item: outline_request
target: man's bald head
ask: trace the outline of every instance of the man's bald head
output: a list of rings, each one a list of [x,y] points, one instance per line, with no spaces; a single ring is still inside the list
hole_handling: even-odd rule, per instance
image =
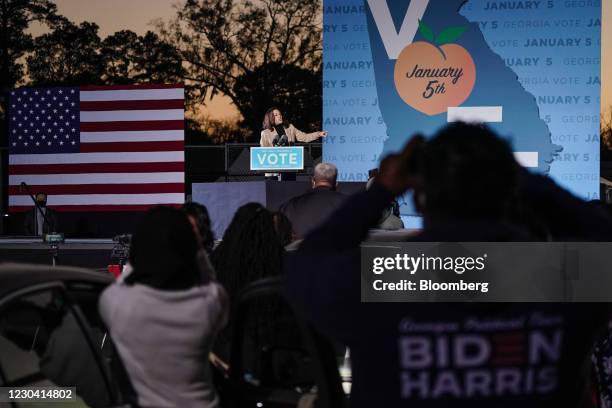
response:
[[[330,163],[320,163],[315,167],[314,172],[312,179],[313,188],[321,186],[326,186],[330,187],[335,188],[337,183],[337,167]]]

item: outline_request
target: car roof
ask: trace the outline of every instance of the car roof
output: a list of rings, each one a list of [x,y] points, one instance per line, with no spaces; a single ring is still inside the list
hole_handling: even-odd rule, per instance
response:
[[[58,281],[67,281],[91,283],[104,285],[108,285],[114,281],[114,277],[109,273],[96,271],[84,268],[65,266],[58,266],[54,267],[45,265],[20,263],[0,263],[0,298],[22,288],[39,284]]]

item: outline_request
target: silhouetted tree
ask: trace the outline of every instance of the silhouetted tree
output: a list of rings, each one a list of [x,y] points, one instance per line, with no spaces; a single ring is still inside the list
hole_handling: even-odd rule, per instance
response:
[[[102,43],[101,53],[104,61],[104,70],[103,79],[106,84],[145,83],[173,83],[182,82],[184,74],[181,57],[176,49],[153,32],[147,31],[143,37],[129,30],[121,30],[107,37]]]
[[[261,0],[256,2],[225,0],[187,0],[178,11],[177,19],[167,25],[159,24],[159,30],[180,52],[186,64],[187,74],[185,78],[193,84],[191,97],[200,102],[219,93],[227,95],[244,118],[244,125],[258,136],[264,111],[271,105],[278,105],[290,114],[297,126],[306,129],[320,126],[321,108],[320,69],[322,45],[320,0]]]
[[[217,119],[207,115],[203,115],[195,118],[194,123],[198,125],[200,130],[206,134],[206,138],[201,138],[199,139],[193,138],[188,141],[189,144],[223,144],[229,142],[246,142],[250,133],[245,128],[238,127],[238,120],[229,118],[223,119]]]
[[[184,71],[182,65],[181,55],[173,45],[163,40],[155,32],[147,31],[144,36],[140,36],[138,39],[134,61],[135,74],[134,78],[137,82],[144,83],[175,83],[183,81]]]
[[[34,42],[35,48],[34,52],[26,58],[29,75],[33,85],[57,85],[100,84],[104,67],[102,57],[100,53],[101,41],[99,37],[97,24],[89,22],[83,22],[78,26],[62,16],[51,24],[52,32],[37,37]]]
[[[285,120],[295,124],[299,128],[320,130],[322,109],[321,92],[321,72],[308,70],[295,66],[274,62],[264,67],[259,67],[253,71],[238,77],[233,87],[233,92],[242,103],[242,114],[247,118],[253,118],[249,127],[258,133],[261,129],[264,113],[270,106],[277,106],[282,112]],[[265,77],[272,74],[274,78],[264,89],[258,85],[265,81]]]
[[[32,21],[46,21],[53,18],[57,8],[51,1],[45,0],[0,0],[0,90],[4,92],[14,87],[23,77],[23,65],[20,60],[26,52],[31,51],[33,47],[33,37],[26,31]]]
[[[191,118],[186,118],[184,122],[185,124],[185,143],[189,145],[198,144],[210,144],[210,140],[207,133],[202,127],[201,123]]]
[[[4,118],[7,107],[8,95],[9,90],[13,88],[23,79],[24,69],[22,59],[26,53],[32,50],[34,45],[32,35],[26,31],[33,21],[44,22],[55,17],[56,7],[50,0],[0,0],[0,145],[6,145],[6,123]]]
[[[137,52],[137,45],[139,38],[137,34],[129,30],[121,30],[107,37],[102,41],[101,48],[101,52],[104,65],[104,71],[102,77],[105,84],[127,84],[132,82],[134,60]]]

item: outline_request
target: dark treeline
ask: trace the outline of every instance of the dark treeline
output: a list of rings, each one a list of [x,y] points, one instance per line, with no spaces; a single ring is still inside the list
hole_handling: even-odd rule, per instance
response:
[[[268,106],[279,106],[289,119],[306,130],[320,129],[321,123],[321,59],[322,49],[320,0],[264,0],[256,3],[227,0],[186,0],[176,8],[176,16],[166,21],[158,20],[153,31],[140,35],[126,28],[101,39],[98,25],[87,21],[76,23],[59,14],[56,5],[50,0],[0,0],[0,118],[5,122],[8,91],[19,86],[96,85],[113,85],[143,83],[185,83],[187,108],[194,112],[220,93],[230,98],[242,117],[238,124],[213,120],[193,114],[187,122],[187,138],[189,143],[216,143],[228,141],[258,141],[262,117]],[[49,32],[33,38],[28,29],[32,24],[43,24]],[[2,126],[2,145],[6,146],[6,122]]]

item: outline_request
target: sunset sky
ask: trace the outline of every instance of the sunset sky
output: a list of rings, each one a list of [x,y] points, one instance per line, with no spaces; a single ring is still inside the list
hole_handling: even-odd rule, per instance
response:
[[[109,34],[122,29],[129,29],[139,34],[153,29],[151,22],[156,19],[161,18],[167,20],[175,15],[175,11],[172,6],[175,2],[171,0],[66,0],[55,0],[59,13],[78,23],[84,20],[96,22],[100,27],[100,36],[103,38]],[[612,105],[612,1],[602,1],[602,64],[601,68],[602,78],[602,111]],[[238,114],[226,97],[216,97],[213,101],[209,102],[207,109],[211,116],[217,118],[233,118]],[[41,30],[34,27],[33,34],[39,34]]]
[[[74,22],[79,23],[85,20],[96,22],[100,26],[99,34],[101,38],[123,29],[128,29],[142,35],[148,30],[156,31],[152,22],[160,18],[166,21],[174,17],[176,12],[173,6],[177,1],[173,0],[55,0],[60,14],[65,16]],[[232,119],[238,117],[238,112],[227,97],[217,96],[211,101],[207,102],[207,114],[217,119]],[[44,31],[42,27],[34,27],[31,31],[36,35]]]

